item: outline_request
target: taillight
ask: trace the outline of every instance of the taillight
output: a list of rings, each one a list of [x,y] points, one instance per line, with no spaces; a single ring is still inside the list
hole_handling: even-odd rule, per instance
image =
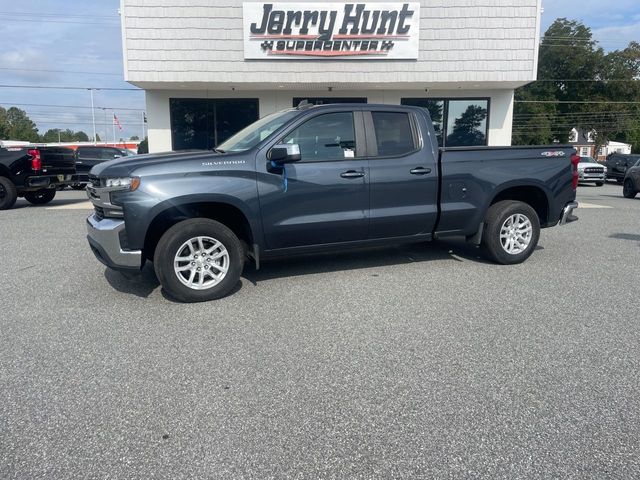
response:
[[[580,161],[580,156],[576,154],[575,154],[571,156],[572,172],[573,175],[572,180],[572,186],[574,190],[576,190],[578,186],[579,178],[578,169],[578,165]]]
[[[40,151],[36,149],[30,149],[32,150],[28,150],[28,154],[32,157],[31,160],[31,166],[32,170],[37,171],[42,170],[42,166],[41,155]]]

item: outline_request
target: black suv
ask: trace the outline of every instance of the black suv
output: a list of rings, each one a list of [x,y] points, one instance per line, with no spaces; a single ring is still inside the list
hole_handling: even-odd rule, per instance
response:
[[[616,180],[619,184],[623,183],[627,170],[637,163],[640,159],[640,155],[630,155],[617,153],[613,153],[607,157],[606,163],[607,169],[607,179]]]
[[[130,155],[127,150],[113,147],[99,146],[79,146],[75,152],[76,164],[76,177],[73,179],[78,183],[74,183],[72,187],[75,189],[82,189],[89,182],[88,175],[90,170],[96,165],[103,162]]]
[[[637,194],[640,190],[640,159],[634,165],[627,169],[626,174],[623,185],[623,194],[625,198],[635,198]]]

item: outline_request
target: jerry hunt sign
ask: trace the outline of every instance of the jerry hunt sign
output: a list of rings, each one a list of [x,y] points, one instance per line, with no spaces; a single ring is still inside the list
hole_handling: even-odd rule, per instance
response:
[[[418,59],[420,7],[418,2],[402,3],[295,3],[275,2],[271,3],[243,3],[244,47],[245,59],[401,59]]]

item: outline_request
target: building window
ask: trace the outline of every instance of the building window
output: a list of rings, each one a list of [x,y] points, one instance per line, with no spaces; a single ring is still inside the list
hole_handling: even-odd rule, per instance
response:
[[[211,99],[171,98],[170,103],[170,111],[172,142],[172,150],[197,149],[212,149],[240,130],[258,119],[258,99]]]
[[[416,147],[408,114],[397,112],[371,112],[376,137],[378,156],[400,156],[414,151]]]
[[[590,155],[590,147],[580,147],[580,156],[583,157],[589,157]]]
[[[468,99],[453,99],[403,98],[401,101],[402,105],[409,105],[422,107],[428,110],[433,122],[439,147],[470,146],[480,146],[488,144],[488,122],[490,103],[488,98]]]
[[[306,100],[310,103],[314,105],[332,104],[339,103],[367,103],[367,97],[294,97],[292,102],[294,108],[298,106],[302,101]]]

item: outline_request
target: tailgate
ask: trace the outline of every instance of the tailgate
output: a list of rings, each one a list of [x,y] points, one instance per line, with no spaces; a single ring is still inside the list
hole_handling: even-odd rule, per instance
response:
[[[43,171],[49,174],[66,173],[64,174],[75,173],[75,157],[74,152],[72,149],[60,147],[41,147],[40,149],[43,168]]]

